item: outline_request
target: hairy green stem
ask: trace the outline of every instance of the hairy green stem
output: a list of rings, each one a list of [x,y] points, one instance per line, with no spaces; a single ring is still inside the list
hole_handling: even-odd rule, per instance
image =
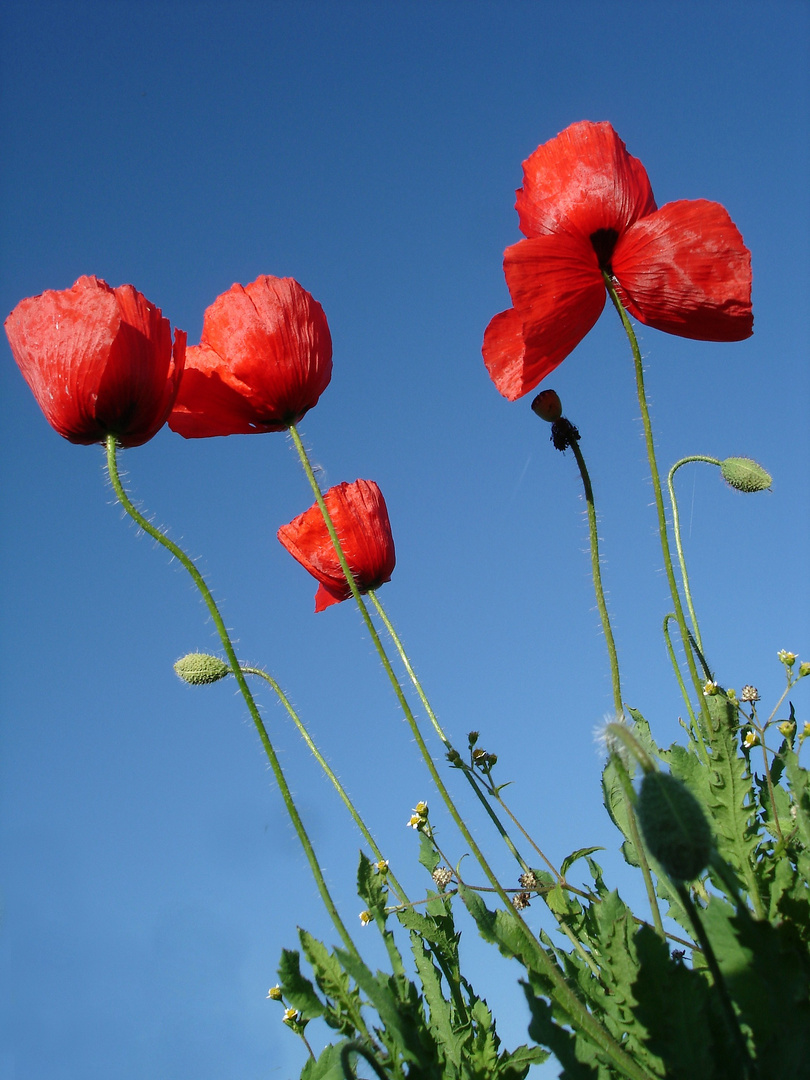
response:
[[[637,392],[644,430],[645,442],[657,514],[660,544],[669,588],[690,674],[696,693],[703,722],[707,731],[710,731],[710,719],[703,695],[703,685],[699,677],[673,567],[660,477],[656,458],[653,434],[644,384],[643,363],[637,339],[631,323],[618,295],[610,275],[603,270],[603,277],[610,298],[620,318],[629,342],[634,362]]]
[[[578,440],[573,440],[569,444],[576,459],[582,480],[587,506],[592,572],[593,581],[597,604],[605,638],[610,664],[615,715],[617,720],[623,716],[623,706],[618,658],[605,598],[604,590],[602,582],[597,521],[593,491],[589,473]]]
[[[215,601],[204,579],[190,557],[161,530],[152,525],[133,505],[121,482],[117,464],[117,444],[114,436],[108,435],[106,441],[107,463],[110,479],[117,498],[126,512],[143,530],[172,554],[190,575],[203,599],[215,625],[230,666],[250,713],[269,762],[289,816],[304,851],[320,895],[338,933],[346,948],[359,960],[359,953],[338,912],[327,886],[312,845],[299,814],[277,756],[235,653],[231,640]]]
[[[373,836],[338,778],[312,739],[306,727],[284,692],[274,678],[264,669],[242,665],[242,671],[247,675],[253,675],[264,679],[272,688],[295,725],[310,751],[335,789],[378,862],[387,864],[386,879],[390,884],[402,904],[410,904],[409,898],[391,870]]]
[[[289,431],[323,518],[345,577],[425,763],[433,781],[459,831],[504,905],[519,927],[538,970],[542,971],[553,985],[555,998],[571,1019],[572,1023],[585,1033],[629,1080],[649,1080],[649,1074],[633,1061],[596,1017],[591,1014],[556,963],[551,958],[511,902],[465,823],[441,778],[378,634],[347,561],[304,446],[296,427],[291,424]]]
[[[680,567],[685,597],[697,646],[703,653],[703,646],[691,593],[682,544],[678,506],[674,488],[674,475],[679,468],[688,463],[695,462],[708,463],[719,467],[722,463],[717,459],[703,455],[692,455],[684,458],[674,464],[669,471],[667,482],[672,514],[673,530],[678,560]]]

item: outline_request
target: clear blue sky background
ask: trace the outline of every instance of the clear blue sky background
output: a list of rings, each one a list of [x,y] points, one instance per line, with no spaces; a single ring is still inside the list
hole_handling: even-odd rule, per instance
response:
[[[752,455],[774,474],[773,492],[744,499],[702,465],[681,473],[682,507],[693,585],[710,659],[724,685],[757,684],[766,706],[782,691],[781,647],[810,656],[808,625],[808,124],[807,3],[246,3],[10,2],[2,10],[2,308],[88,273],[137,287],[197,342],[205,307],[232,284],[266,273],[295,276],[325,307],[336,347],[333,383],[302,427],[326,483],[374,478],[386,494],[399,554],[394,579],[380,592],[453,740],[478,727],[518,812],[556,862],[581,845],[603,844],[611,879],[632,894],[601,802],[594,728],[612,707],[607,662],[589,582],[586,527],[573,458],[555,453],[527,401],[509,405],[491,386],[479,354],[485,324],[508,304],[501,251],[519,238],[513,203],[524,157],[573,121],[608,119],[647,169],[658,201],[707,197],[727,206],[753,253],[755,337],[737,345],[688,342],[641,328],[661,465],[691,453]],[[177,681],[171,663],[188,650],[218,651],[214,630],[184,573],[124,520],[105,481],[101,449],[70,446],[48,428],[4,344],[0,375],[3,469],[2,1047],[3,1080],[262,1080],[298,1076],[303,1052],[266,996],[283,946],[295,946],[297,924],[333,939],[241,701],[230,682],[195,691]],[[284,685],[414,893],[426,884],[407,816],[431,788],[357,614],[348,603],[313,615],[314,583],[277,544],[275,530],[312,502],[306,483],[284,434],[187,442],[167,430],[122,459],[134,497],[196,557],[208,575],[245,662],[266,665]],[[610,312],[550,380],[582,434],[600,509],[606,576],[628,703],[645,712],[662,744],[676,738],[681,707],[658,627],[668,609],[628,347]],[[265,714],[337,899],[360,935],[353,884],[358,840],[277,704],[262,693]],[[513,1044],[525,1039],[526,1013],[512,967],[464,929],[471,976],[500,1012],[502,1035]],[[480,820],[475,832],[511,878],[490,829]],[[455,859],[465,851],[437,810],[436,819]],[[360,939],[381,964],[371,928]]]

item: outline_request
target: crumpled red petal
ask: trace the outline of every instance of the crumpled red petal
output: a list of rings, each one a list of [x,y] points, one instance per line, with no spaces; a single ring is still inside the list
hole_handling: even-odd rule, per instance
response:
[[[343,483],[326,491],[324,498],[353,576],[362,592],[375,588],[390,580],[396,561],[394,543],[386,505],[380,489],[374,481],[358,480],[351,484]],[[350,597],[351,593],[318,505],[314,504],[309,510],[278,530],[278,539],[294,558],[321,583],[316,596],[316,612]]]
[[[494,317],[484,334],[483,355],[488,371],[499,392],[509,400],[515,400],[531,390],[569,355],[595,324],[605,304],[606,293],[594,250],[577,238],[561,233],[522,241],[506,250],[503,267],[515,308]]]
[[[185,375],[168,426],[187,439],[285,430],[314,406],[332,378],[332,345],[326,317],[320,304],[294,280],[263,276],[246,286],[235,284],[206,310],[200,346],[189,348]]]
[[[620,232],[638,219],[655,211],[656,205],[648,176],[641,162],[628,153],[625,145],[609,123],[582,121],[571,125],[557,136],[541,146],[523,163],[524,177],[523,187],[517,191],[516,207],[521,231],[529,238],[562,231],[575,233],[585,238],[600,229],[613,229]]]
[[[620,239],[613,254],[613,271],[620,287],[620,296],[630,314],[647,325],[683,337],[708,341],[739,341],[751,336],[753,329],[751,298],[751,258],[740,233],[723,206],[706,200],[683,200],[667,204],[655,213],[637,222]]]
[[[113,288],[96,276],[83,276],[70,289],[43,293],[20,302],[4,323],[15,359],[50,424],[64,437],[73,443],[88,444],[102,441],[112,433],[123,447],[134,447],[147,442],[163,426],[173,404],[184,365],[186,335],[177,329],[173,345],[170,325],[159,310],[129,284]]]

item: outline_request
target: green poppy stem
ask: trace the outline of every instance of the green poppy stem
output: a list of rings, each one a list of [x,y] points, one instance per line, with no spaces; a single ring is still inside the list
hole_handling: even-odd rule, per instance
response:
[[[410,904],[410,900],[385,859],[373,836],[340,781],[323,756],[297,712],[276,680],[267,672],[260,668],[242,665],[241,669],[245,675],[252,675],[264,679],[272,688],[295,725],[310,751],[335,789],[378,862],[387,864],[386,880],[391,886],[402,904]]]
[[[518,925],[534,964],[552,983],[554,998],[571,1019],[571,1023],[585,1033],[629,1080],[651,1080],[649,1073],[634,1062],[596,1017],[592,1015],[556,963],[543,947],[511,902],[460,814],[441,778],[399,681],[396,675],[349,566],[305,448],[295,425],[291,425],[289,431],[319,508],[345,577],[428,770],[454,822],[499,898]]]
[[[123,508],[139,527],[170,552],[186,569],[200,593],[213,620],[230,666],[252,718],[293,826],[304,851],[321,898],[345,947],[359,960],[359,953],[339,914],[326,884],[312,845],[299,814],[275,751],[235,653],[230,637],[215,601],[203,577],[189,556],[161,530],[152,525],[134,506],[122,484],[117,463],[117,444],[114,436],[108,435],[106,440],[107,466],[111,482],[116,495]]]
[[[717,459],[703,455],[692,455],[684,458],[674,464],[669,471],[667,483],[672,513],[673,531],[683,584],[685,597],[697,646],[703,653],[703,646],[692,598],[682,544],[678,506],[674,488],[674,476],[677,470],[684,465],[691,462],[699,462],[708,463],[719,467],[722,463]]]
[[[595,594],[608,652],[611,674],[615,716],[618,721],[623,715],[623,706],[618,658],[605,598],[604,590],[602,582],[597,521],[593,491],[589,473],[578,440],[572,440],[569,444],[577,461],[583,485],[587,506],[592,572]]]
[[[674,571],[671,553],[660,477],[656,458],[652,428],[644,384],[643,363],[639,346],[633,327],[617,293],[610,275],[603,270],[603,277],[609,296],[620,318],[631,347],[635,370],[637,393],[643,424],[648,461],[653,488],[658,522],[660,544],[669,588],[691,678],[696,692],[701,714],[706,730],[710,727],[709,717],[703,694],[703,684],[699,677]]]

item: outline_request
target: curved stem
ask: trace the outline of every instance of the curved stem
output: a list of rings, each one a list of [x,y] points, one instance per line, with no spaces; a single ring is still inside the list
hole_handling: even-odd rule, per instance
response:
[[[441,778],[378,634],[347,561],[307,454],[295,425],[291,425],[289,431],[323,518],[342,568],[370,636],[390,681],[433,782],[459,831],[507,910],[518,926],[535,965],[552,982],[554,998],[571,1019],[630,1080],[648,1080],[649,1074],[632,1060],[597,1018],[590,1013],[555,961],[549,956],[518,911],[514,907],[464,821]]]
[[[340,916],[330,894],[311,843],[299,814],[277,756],[237,658],[229,635],[221,615],[206,582],[189,556],[162,531],[151,524],[133,505],[122,484],[117,465],[117,445],[114,436],[108,435],[106,441],[107,463],[110,479],[117,498],[126,512],[144,531],[165,548],[183,565],[199,591],[214,622],[230,666],[253,720],[295,831],[303,848],[321,898],[345,947],[358,959],[359,953]]]
[[[388,868],[386,872],[386,879],[391,885],[401,903],[406,905],[410,903],[409,898],[391,870],[375,840],[348,794],[312,739],[306,727],[284,692],[274,678],[264,669],[242,665],[243,674],[256,676],[265,680],[272,688],[295,725],[307,746],[325,774],[333,785],[378,862],[385,863]]]
[[[696,643],[702,654],[703,645],[693,604],[682,544],[679,517],[678,506],[673,483],[675,472],[682,466],[691,462],[700,462],[712,464],[719,467],[722,463],[717,459],[703,455],[692,455],[684,458],[674,464],[669,471],[667,482],[672,513],[673,531],[678,559],[680,567],[686,601],[689,612]]]
[[[610,275],[603,270],[603,278],[612,302],[620,318],[631,347],[634,363],[638,398],[643,424],[647,454],[654,494],[658,523],[660,544],[672,600],[691,678],[696,692],[701,714],[706,730],[710,730],[710,721],[703,694],[702,684],[698,674],[672,562],[660,477],[656,459],[653,435],[644,385],[643,364],[640,349],[630,320],[619,298]]]
[[[615,715],[618,721],[623,715],[623,707],[618,659],[609,617],[602,583],[597,523],[593,491],[588,471],[578,441],[574,440],[569,444],[576,458],[583,484],[587,506],[593,583],[600,617],[608,651],[611,673]]]

